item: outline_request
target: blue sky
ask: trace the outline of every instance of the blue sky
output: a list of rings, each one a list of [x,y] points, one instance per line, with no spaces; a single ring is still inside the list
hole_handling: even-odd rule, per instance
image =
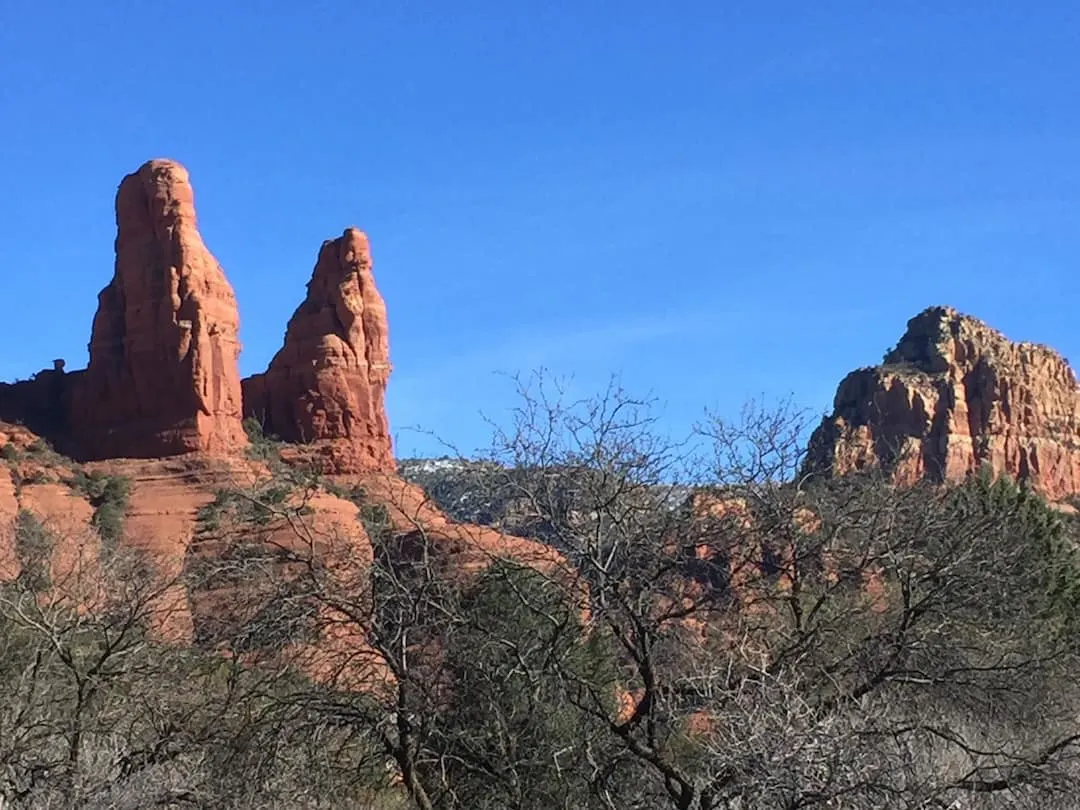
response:
[[[123,175],[151,157],[175,157],[191,170],[204,239],[226,269],[241,304],[244,375],[261,370],[280,345],[287,319],[302,297],[320,242],[355,224],[372,238],[376,276],[389,306],[394,373],[387,401],[401,456],[440,449],[418,426],[468,450],[489,435],[480,413],[499,418],[515,400],[504,373],[547,367],[590,392],[617,371],[632,391],[655,394],[671,429],[683,430],[708,406],[732,414],[749,397],[786,397],[820,413],[848,369],[877,362],[918,310],[942,302],[977,315],[1016,339],[1036,340],[1079,358],[1080,250],[1080,13],[1074,3],[952,2],[496,2],[492,0],[280,3],[4,0],[0,7],[0,259],[5,305],[0,323],[0,379],[23,378],[63,356],[71,368],[83,366],[97,292],[111,277],[114,189]]]

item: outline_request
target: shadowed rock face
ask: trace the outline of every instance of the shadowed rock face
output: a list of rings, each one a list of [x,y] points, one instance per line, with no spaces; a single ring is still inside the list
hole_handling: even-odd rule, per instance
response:
[[[393,471],[394,463],[384,400],[390,370],[386,307],[375,285],[367,236],[351,227],[339,238],[323,243],[304,301],[289,320],[283,348],[273,358],[266,372],[244,380],[244,413],[261,421],[265,431],[286,441],[312,445],[313,455],[328,473],[346,473],[377,470]]]
[[[238,310],[234,293],[218,262],[206,248],[197,229],[193,193],[186,169],[169,160],[152,160],[121,182],[116,199],[117,232],[115,273],[111,282],[101,291],[92,331],[89,366],[73,393],[72,429],[81,455],[87,458],[160,457],[195,451],[226,454],[247,443],[241,424],[242,404],[239,371]]]
[[[1015,343],[976,319],[942,306],[925,310],[910,321],[905,335],[880,366],[853,371],[839,384],[832,413],[811,436],[808,468],[838,474],[874,468],[886,469],[899,484],[922,479],[958,481],[987,464],[996,472],[1027,481],[1053,500],[1080,494],[1080,392],[1074,373],[1063,358],[1048,347],[1027,343]]]

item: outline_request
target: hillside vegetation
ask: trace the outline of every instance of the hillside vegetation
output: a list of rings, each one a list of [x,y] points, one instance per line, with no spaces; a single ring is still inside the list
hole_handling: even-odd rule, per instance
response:
[[[568,566],[543,570],[494,557],[468,571],[445,565],[422,526],[403,532],[363,487],[279,463],[279,444],[266,439],[256,449],[272,476],[249,488],[223,489],[199,516],[203,542],[217,545],[167,581],[125,544],[104,544],[98,562],[51,582],[37,564],[56,538],[31,516],[16,522],[22,573],[0,588],[0,782],[4,808],[335,808],[529,810],[877,808],[1068,808],[1077,806],[1080,679],[1080,592],[1074,519],[1023,487],[985,473],[958,485],[897,487],[875,474],[834,479],[801,476],[805,426],[791,410],[748,410],[737,424],[711,419],[690,444],[668,442],[657,432],[649,406],[615,389],[579,403],[527,393],[511,424],[485,459],[406,463],[402,468],[456,517],[528,534],[558,549]],[[312,530],[310,500],[322,491],[350,500],[373,545],[372,561],[334,561]],[[155,632],[178,585],[220,600],[220,624],[193,647],[165,643]],[[101,536],[112,536],[124,504],[124,482],[76,476],[72,482],[97,504]],[[289,544],[265,540],[284,528],[293,533]]]

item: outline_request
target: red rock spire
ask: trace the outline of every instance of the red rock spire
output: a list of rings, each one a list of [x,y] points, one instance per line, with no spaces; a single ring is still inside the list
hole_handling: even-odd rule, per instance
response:
[[[384,401],[390,370],[386,306],[374,283],[368,238],[356,228],[348,228],[340,238],[323,242],[305,299],[289,321],[283,347],[272,360],[266,372],[244,381],[244,412],[260,420],[266,431],[287,441],[318,445],[330,472],[354,472],[395,469]]]
[[[193,192],[186,169],[170,160],[151,160],[121,182],[116,199],[117,232],[115,273],[111,282],[101,291],[91,337],[89,365],[73,394],[72,427],[79,445],[88,458],[167,456],[192,451],[227,453],[247,443],[241,424],[242,402],[237,360],[240,351],[238,310],[234,292],[217,261],[205,246],[197,229]]]

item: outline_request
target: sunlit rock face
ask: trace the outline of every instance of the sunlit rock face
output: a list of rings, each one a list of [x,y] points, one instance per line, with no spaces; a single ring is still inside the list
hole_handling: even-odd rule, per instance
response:
[[[384,399],[391,370],[386,307],[374,281],[368,238],[360,231],[351,227],[339,238],[323,242],[304,300],[290,319],[282,349],[273,358],[266,372],[244,380],[244,413],[260,421],[265,431],[286,441],[310,445],[311,459],[329,473],[346,473],[395,469]]]
[[[207,248],[198,232],[193,191],[186,169],[170,160],[151,160],[121,182],[116,198],[117,236],[115,270],[112,280],[100,293],[89,346],[90,362],[73,391],[71,426],[80,455],[90,459],[125,457],[153,458],[195,451],[228,454],[247,443],[242,426],[242,404],[239,371],[239,318],[236,297],[220,265]]]
[[[1080,494],[1080,396],[1076,376],[1063,357],[1046,346],[1011,341],[981,321],[946,307],[933,307],[910,319],[905,335],[879,366],[854,371],[840,383],[832,411],[811,437],[808,465],[809,470],[838,474],[875,468],[887,471],[899,484],[926,478],[941,481],[959,481],[984,465],[1029,484],[1056,501]]]

